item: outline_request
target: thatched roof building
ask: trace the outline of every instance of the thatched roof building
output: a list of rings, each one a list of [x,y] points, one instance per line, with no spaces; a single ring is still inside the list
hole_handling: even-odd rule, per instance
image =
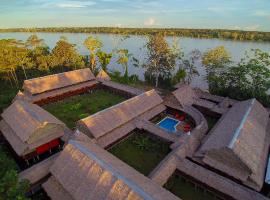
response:
[[[32,95],[34,95],[53,90],[77,84],[95,79],[94,75],[92,73],[89,68],[84,68],[86,69],[81,69],[62,73],[45,76],[27,80],[24,81],[23,87],[24,91],[28,92]]]
[[[185,84],[180,84],[182,85],[178,85],[178,89],[176,90],[172,93],[182,106],[186,105],[190,106],[195,102],[198,97],[195,92],[190,86]]]
[[[85,88],[89,88],[98,83],[95,79],[95,77],[92,73],[89,68],[81,69],[62,73],[45,76],[27,80],[25,80],[23,86],[23,91],[24,89],[23,96],[19,94],[17,99],[24,99],[33,102],[37,102],[41,100],[58,96],[76,91],[79,91]]]
[[[215,113],[220,114],[226,113],[231,106],[238,101],[232,99],[219,96],[211,94],[210,93],[197,88],[193,88],[189,85],[183,84],[178,84],[177,86],[178,90],[177,88],[172,94],[172,97],[176,99],[181,106],[196,106],[196,107],[201,109],[210,111]]]
[[[162,98],[159,96],[155,90],[151,90],[132,98],[125,101],[109,108],[101,111],[95,114],[83,119],[78,122],[78,126],[80,130],[89,136],[96,139],[117,128],[126,124],[133,119],[139,116],[155,107],[159,105],[163,102]]]
[[[237,103],[220,119],[218,123],[211,131],[196,155],[202,156],[202,162],[232,177],[257,190],[260,190],[264,181],[264,177],[267,161],[267,157],[269,146],[269,114],[263,106],[259,102],[254,99]]]
[[[105,80],[106,81],[110,81],[111,80],[110,76],[105,72],[107,71],[105,71],[102,69],[101,69],[96,77],[98,79]]]
[[[1,115],[3,119],[0,123],[0,129],[6,139],[15,151],[19,156],[23,156],[34,151],[38,147],[64,135],[65,125],[60,121],[52,115],[40,107],[34,104],[29,103],[24,101],[16,100],[13,104],[8,107]]]
[[[135,170],[97,145],[91,142],[85,143],[71,140],[58,157],[50,170],[52,175],[47,182],[43,184],[44,189],[52,200],[57,200],[61,199],[70,200],[91,200],[103,200],[107,199],[114,200],[125,199],[140,200],[144,199],[149,200],[180,200],[177,197]]]

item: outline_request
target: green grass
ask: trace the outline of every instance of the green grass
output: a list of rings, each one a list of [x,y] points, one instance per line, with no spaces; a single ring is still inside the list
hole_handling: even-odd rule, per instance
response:
[[[184,200],[212,200],[216,199],[211,195],[207,193],[204,193],[202,189],[195,189],[194,185],[190,183],[185,181],[182,177],[174,173],[169,179],[165,185],[163,186],[177,196]]]
[[[77,121],[88,116],[106,108],[110,107],[125,100],[125,98],[119,95],[114,94],[108,91],[101,90],[97,90],[92,93],[88,93],[81,95],[74,96],[58,102],[45,105],[43,108],[65,123],[69,128],[74,128]]]
[[[217,122],[218,122],[219,118],[217,118],[209,116],[204,116],[207,121],[208,125],[208,129],[209,131],[214,127]]]
[[[138,131],[134,131],[134,133],[125,140],[112,147],[109,151],[114,155],[138,171],[145,175],[148,175],[162,160],[170,151],[169,144],[157,139],[154,139],[145,134],[142,134]]]
[[[18,91],[18,88],[13,88],[6,84],[2,84],[2,82],[0,82],[1,83],[0,86],[0,113],[2,113],[3,109],[4,109],[10,105],[12,100],[16,95]]]

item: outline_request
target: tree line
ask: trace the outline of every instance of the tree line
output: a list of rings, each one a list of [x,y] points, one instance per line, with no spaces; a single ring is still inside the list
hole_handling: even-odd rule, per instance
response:
[[[214,29],[194,29],[172,28],[127,28],[105,27],[49,27],[47,28],[18,28],[0,29],[0,32],[41,32],[74,33],[102,33],[106,34],[141,35],[147,35],[151,34],[152,35],[157,33],[162,34],[169,36],[189,37],[194,38],[205,38],[207,39],[214,38],[231,40],[246,41],[270,41],[270,32],[252,31],[236,30]]]
[[[139,80],[138,76],[129,74],[129,66],[140,67],[145,69],[145,79],[148,84],[152,84],[156,87],[165,87],[169,88],[179,82],[190,84],[193,78],[200,75],[197,69],[198,62],[203,65],[207,73],[206,79],[208,82],[210,92],[238,99],[244,99],[252,97],[256,97],[265,105],[270,105],[269,97],[266,93],[270,86],[269,80],[270,76],[269,68],[270,58],[270,54],[257,49],[246,52],[246,55],[237,63],[233,62],[228,51],[223,46],[217,47],[206,52],[201,52],[195,49],[185,54],[180,47],[179,42],[179,38],[173,36],[173,43],[169,45],[164,34],[159,33],[145,36],[147,40],[143,47],[146,51],[145,57],[141,58],[136,58],[126,49],[120,48],[120,44],[129,36],[116,37],[115,46],[111,52],[105,52],[101,50],[103,46],[102,42],[97,36],[90,36],[85,40],[83,44],[89,51],[89,56],[83,56],[78,53],[75,44],[71,44],[65,37],[61,37],[53,49],[50,50],[43,39],[38,38],[35,34],[30,36],[25,42],[12,39],[6,39],[0,40],[0,78],[14,87],[18,87],[23,80],[43,75],[62,72],[87,67],[96,75],[101,68],[108,73],[118,81],[125,83],[135,82]],[[113,56],[116,56],[116,62],[123,67],[123,77],[119,71],[113,73],[107,70]],[[172,73],[176,70],[176,74]]]

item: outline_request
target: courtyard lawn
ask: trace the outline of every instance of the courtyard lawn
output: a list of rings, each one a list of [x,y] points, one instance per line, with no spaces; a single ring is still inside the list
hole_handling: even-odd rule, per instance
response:
[[[202,188],[197,188],[195,189],[194,185],[189,182],[186,181],[180,176],[175,173],[169,178],[169,179],[165,185],[164,186],[166,189],[170,191],[177,196],[184,200],[215,200],[216,198],[208,193],[204,192]]]
[[[219,118],[213,117],[206,115],[204,116],[207,121],[208,125],[208,129],[209,131],[214,127],[217,122],[218,122]]]
[[[170,151],[169,144],[158,139],[154,139],[146,134],[140,132],[136,130],[126,139],[117,144],[110,149],[108,151],[138,171],[145,175],[148,175],[162,160]]]
[[[66,124],[70,128],[74,128],[77,121],[104,109],[112,106],[125,100],[125,98],[119,95],[114,94],[108,91],[102,90],[97,90],[92,93],[88,93],[71,97],[58,102],[53,103],[43,106],[43,108],[52,114]]]

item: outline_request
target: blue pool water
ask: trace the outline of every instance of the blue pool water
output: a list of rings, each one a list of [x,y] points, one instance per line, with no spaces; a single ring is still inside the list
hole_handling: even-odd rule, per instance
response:
[[[176,132],[177,130],[176,131],[176,126],[181,122],[177,120],[169,117],[167,117],[165,118],[158,123],[158,127],[159,126],[164,129],[170,132]]]

